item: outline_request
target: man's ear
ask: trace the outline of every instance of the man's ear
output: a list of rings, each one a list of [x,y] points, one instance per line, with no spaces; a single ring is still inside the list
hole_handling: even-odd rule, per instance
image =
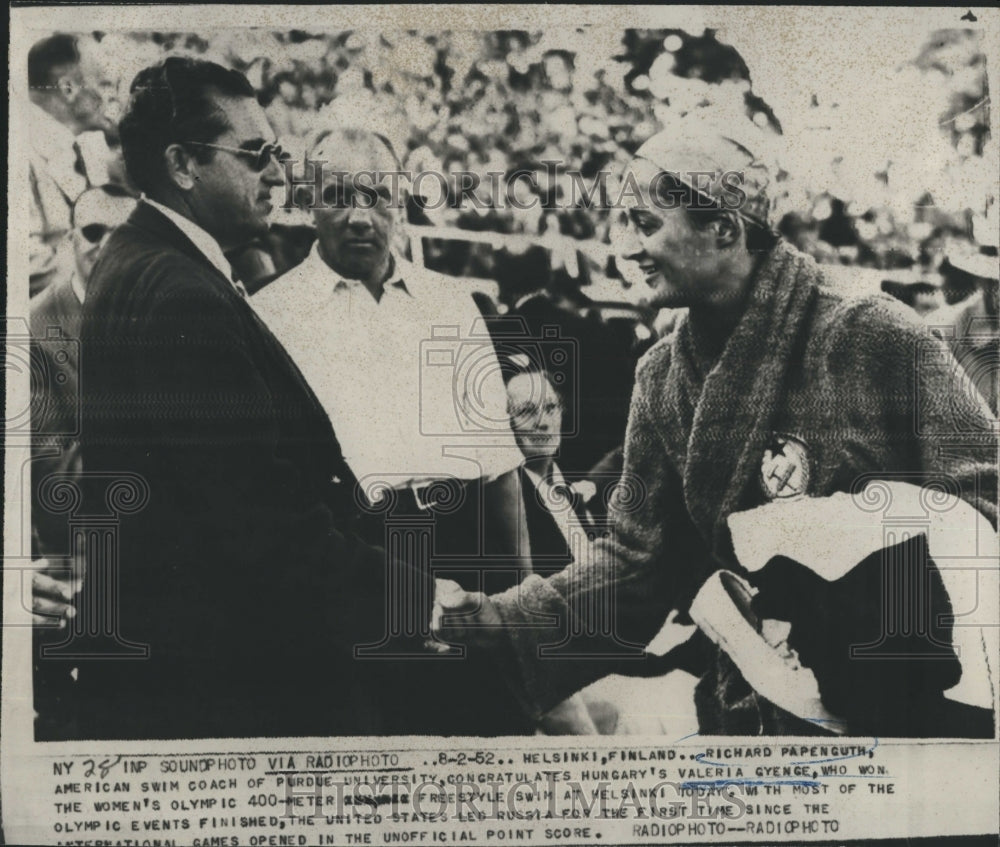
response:
[[[63,98],[68,103],[72,103],[76,98],[80,90],[74,79],[69,74],[59,77],[56,86]]]
[[[729,210],[724,210],[712,223],[712,228],[715,234],[717,247],[728,248],[742,241],[743,237],[743,228],[741,220],[738,215]]]
[[[198,164],[182,144],[170,144],[163,152],[168,177],[173,184],[183,191],[191,190],[200,178],[198,174]]]

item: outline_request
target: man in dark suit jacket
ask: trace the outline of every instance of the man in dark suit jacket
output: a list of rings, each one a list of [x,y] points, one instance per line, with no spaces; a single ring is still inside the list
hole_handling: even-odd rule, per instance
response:
[[[68,575],[66,566],[71,547],[69,516],[40,494],[54,479],[78,479],[82,469],[79,445],[79,339],[87,281],[99,253],[112,231],[126,220],[136,201],[120,186],[108,185],[83,191],[73,207],[67,246],[72,249],[72,258],[65,256],[71,267],[29,302],[33,365],[39,378],[32,380],[32,556],[37,560],[33,578],[43,596],[46,589],[59,590],[59,582]],[[74,676],[68,663],[41,662],[38,648],[63,636],[52,610],[58,607],[36,593],[36,603],[35,658],[34,699],[38,739],[57,739],[71,731]]]
[[[564,477],[555,459],[560,453],[563,406],[561,398],[544,371],[529,369],[508,371],[507,385],[508,404],[513,432],[525,459],[519,474],[525,510],[525,523],[531,549],[533,571],[545,573],[556,573],[572,561],[571,541],[576,533],[581,535],[579,541],[583,542],[593,530],[593,521],[579,492]]]
[[[79,450],[77,438],[79,423],[79,343],[87,281],[100,252],[113,231],[124,222],[135,206],[135,200],[120,186],[110,184],[83,191],[71,211],[71,229],[67,240],[73,256],[66,256],[67,272],[29,301],[32,350],[39,378],[33,386],[33,443],[35,447],[32,474],[34,490],[50,472],[79,472]],[[69,550],[66,514],[54,515],[41,508],[35,496],[32,513],[35,556],[64,555]]]
[[[526,531],[530,542],[533,571],[547,576],[558,572],[572,562],[576,555],[586,558],[596,528],[577,485],[569,485],[555,460],[560,450],[563,407],[562,400],[545,371],[528,367],[519,369],[511,362],[507,372],[507,395],[512,428],[525,459],[519,471],[524,505]],[[618,720],[617,709],[608,702],[590,702],[579,692],[556,706],[540,719],[539,726],[545,734],[589,735],[613,733]]]
[[[507,388],[512,427],[526,460],[520,470],[525,510],[526,529],[531,546],[533,570],[545,577],[557,573],[580,555],[589,556],[588,544],[607,528],[606,504],[599,501],[612,496],[612,479],[621,478],[621,468],[609,464],[605,473],[598,472],[589,478],[571,474],[572,483],[565,477],[556,460],[561,450],[562,402],[546,373],[529,367],[520,371],[513,365],[507,369]],[[691,638],[662,655],[646,653],[640,661],[629,661],[616,668],[616,672],[631,676],[659,676],[680,668],[700,676],[707,641],[696,632]],[[608,703],[594,708],[594,715],[600,714],[601,733],[611,731],[604,728],[617,720],[617,710]],[[549,714],[549,723],[556,727],[567,717],[571,726],[577,722],[571,709],[562,714]],[[557,734],[567,730],[560,728],[552,730]]]
[[[355,645],[380,642],[386,630],[385,553],[362,543],[350,532],[355,509],[353,484],[328,418],[291,360],[232,281],[222,253],[266,232],[270,190],[283,182],[279,150],[246,78],[209,62],[171,58],[138,74],[120,131],[129,174],[146,196],[134,214],[110,239],[92,275],[82,330],[83,449],[88,512],[129,511],[118,522],[116,596],[101,582],[109,573],[90,549],[79,619],[95,601],[117,600],[114,638],[96,642],[104,650],[80,663],[80,734],[89,738],[143,738],[367,734],[402,731],[440,731],[452,713],[427,690],[413,715],[441,722],[402,726],[386,722],[380,703],[394,697],[399,662],[356,660]],[[137,652],[131,644],[149,648],[145,659],[105,655]],[[110,480],[123,477],[126,483],[115,492]]]

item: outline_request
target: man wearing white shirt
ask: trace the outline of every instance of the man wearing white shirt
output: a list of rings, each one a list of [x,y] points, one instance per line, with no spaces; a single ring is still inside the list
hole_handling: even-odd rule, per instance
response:
[[[471,297],[452,280],[394,256],[391,272],[374,295],[362,280],[346,278],[325,262],[319,241],[304,262],[254,296],[251,302],[292,355],[331,416],[347,459],[359,480],[393,474],[393,486],[423,485],[445,474],[467,479],[480,476],[497,477],[517,466],[520,458],[508,427],[468,434],[477,417],[499,420],[504,408],[503,384],[498,365],[486,374],[482,409],[468,407],[477,400],[454,393],[461,363],[434,365],[434,356],[421,354],[453,350],[464,358],[485,353],[474,333],[482,318]],[[454,350],[464,340],[471,343],[464,352]]]
[[[308,160],[326,163],[322,197],[312,199],[318,241],[305,261],[255,294],[249,302],[290,355],[332,422],[345,462],[358,483],[362,538],[391,550],[412,550],[421,580],[387,577],[401,609],[418,611],[390,622],[388,637],[375,651],[419,654],[430,635],[434,578],[449,579],[466,587],[513,587],[531,570],[527,536],[521,532],[523,511],[517,474],[522,457],[510,429],[499,361],[471,294],[456,281],[405,261],[393,248],[401,210],[382,176],[399,170],[399,163],[384,139],[366,132],[339,129],[319,139]],[[467,698],[471,663],[450,661],[401,661],[393,672],[400,688],[437,694],[456,703]],[[382,701],[393,725],[425,727],[443,723],[445,733],[461,732],[460,726],[425,697]],[[504,733],[522,725],[500,690],[467,711],[468,726],[476,733]]]
[[[29,53],[28,64],[29,92],[28,121],[30,145],[29,170],[32,195],[30,214],[30,250],[31,293],[35,294],[56,275],[55,252],[59,240],[70,230],[73,204],[86,188],[109,182],[108,166],[111,156],[103,131],[110,127],[101,112],[101,98],[86,82],[80,66],[80,55],[76,38],[66,34],[56,34],[34,44]]]
[[[401,169],[395,156],[383,138],[360,130],[338,130],[321,136],[308,159],[326,164],[323,196],[313,201],[318,240],[306,260],[255,295],[251,303],[294,360],[331,418],[346,460],[375,516],[369,529],[382,536],[384,519],[406,514],[434,516],[434,553],[459,558],[458,569],[439,574],[465,584],[514,584],[529,569],[527,540],[519,536],[520,499],[516,471],[522,459],[507,420],[505,391],[498,361],[476,303],[457,281],[404,260],[393,248],[401,211],[384,176]],[[462,501],[456,512],[438,508],[443,482],[450,486],[448,497]],[[358,181],[368,178],[369,193],[357,191]]]

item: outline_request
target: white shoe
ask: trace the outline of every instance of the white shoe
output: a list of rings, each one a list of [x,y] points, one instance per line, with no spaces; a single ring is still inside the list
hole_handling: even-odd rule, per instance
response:
[[[690,608],[691,617],[707,636],[728,654],[750,686],[761,695],[781,708],[808,722],[819,724],[824,729],[840,734],[846,730],[846,724],[826,709],[821,700],[817,679],[811,669],[802,666],[795,651],[789,648],[787,642],[790,626],[783,622],[761,621],[752,610],[751,601],[755,591],[745,580],[731,571],[720,570],[710,576],[699,591]],[[767,633],[776,644],[769,643],[763,632]]]

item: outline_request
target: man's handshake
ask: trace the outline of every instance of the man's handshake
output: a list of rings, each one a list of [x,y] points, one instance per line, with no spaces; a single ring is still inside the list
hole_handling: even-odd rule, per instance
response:
[[[476,646],[486,646],[500,637],[503,622],[489,598],[483,593],[466,591],[455,581],[444,579],[435,579],[435,599],[431,622],[434,639],[431,643],[443,646],[442,643]]]
[[[502,634],[503,622],[489,598],[481,592],[468,592],[453,580],[437,579],[431,625],[433,635],[427,647],[446,652],[449,644],[476,647],[487,647],[495,644]],[[77,598],[82,588],[82,575],[63,566],[56,566],[50,560],[42,558],[33,561],[32,586],[32,612],[34,625],[45,628],[64,628],[67,621],[77,615]]]

